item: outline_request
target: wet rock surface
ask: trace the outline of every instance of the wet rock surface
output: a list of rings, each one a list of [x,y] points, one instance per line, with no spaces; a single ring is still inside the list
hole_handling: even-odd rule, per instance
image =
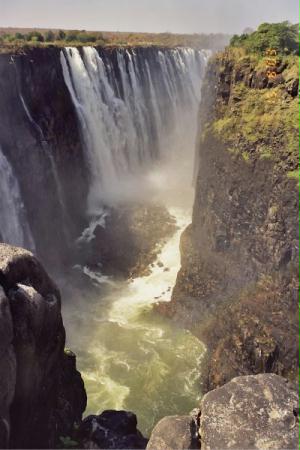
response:
[[[137,418],[133,412],[108,410],[97,416],[95,414],[84,419],[77,433],[78,439],[83,448],[106,449],[145,449],[147,444],[147,439],[144,438],[137,428]]]
[[[94,237],[88,244],[83,246],[81,259],[92,269],[101,266],[102,273],[119,277],[132,278],[149,274],[149,267],[157,258],[160,252],[162,246],[166,241],[176,230],[176,220],[173,218],[165,207],[155,204],[147,204],[145,205],[129,205],[110,210],[105,221],[105,226],[97,225],[94,232]]]
[[[262,374],[254,376],[237,377],[222,387],[207,393],[201,401],[201,413],[200,426],[201,450],[224,449],[298,449],[299,433],[299,400],[297,392],[283,378],[273,374]]]

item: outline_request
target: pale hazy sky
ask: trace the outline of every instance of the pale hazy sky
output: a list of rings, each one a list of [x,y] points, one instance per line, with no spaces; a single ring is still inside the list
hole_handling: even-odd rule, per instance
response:
[[[294,23],[298,21],[298,0],[0,0],[0,26],[55,28],[120,31],[185,32],[189,33],[198,32],[226,32],[231,33],[243,31],[248,26],[256,28],[259,23],[288,20]]]

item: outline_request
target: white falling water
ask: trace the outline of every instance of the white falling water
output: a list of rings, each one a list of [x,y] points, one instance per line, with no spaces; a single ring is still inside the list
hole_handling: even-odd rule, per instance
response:
[[[70,344],[78,355],[78,365],[83,376],[88,395],[87,414],[106,409],[122,409],[135,411],[139,419],[139,427],[145,435],[149,435],[155,423],[168,414],[187,414],[197,403],[201,395],[199,388],[199,369],[205,350],[204,345],[189,333],[173,325],[153,312],[153,303],[169,301],[180,265],[179,241],[182,231],[190,222],[193,193],[191,185],[198,110],[200,99],[201,84],[208,54],[191,49],[157,50],[114,50],[111,55],[106,51],[103,55],[93,48],[86,48],[81,51],[68,47],[60,54],[65,80],[77,111],[91,175],[90,212],[100,211],[92,219],[90,225],[82,234],[78,241],[92,241],[97,223],[105,225],[105,209],[101,209],[101,200],[106,201],[113,189],[120,198],[128,188],[127,182],[143,193],[143,183],[147,181],[154,187],[158,199],[164,203],[176,219],[179,230],[162,246],[159,258],[148,276],[139,277],[128,283],[121,283],[104,276],[88,267],[76,267],[87,275],[95,286],[106,284],[105,295],[82,298],[82,292],[72,294],[73,304],[65,304],[65,323]]]
[[[150,50],[144,54],[137,50],[115,49],[115,56],[102,56],[95,48],[87,47],[80,52],[77,48],[68,47],[61,52],[61,62],[65,81],[77,111],[91,176],[89,203],[90,212],[97,211],[103,199],[108,198],[113,190],[118,196],[128,188],[127,182],[149,170],[158,161],[170,161],[193,148],[196,131],[198,106],[200,99],[201,85],[208,53],[191,49]]]
[[[24,206],[18,182],[14,174],[11,166],[0,146],[0,217],[0,236],[2,241],[9,244],[17,246],[29,248],[31,251],[35,248],[34,243],[27,220]]]

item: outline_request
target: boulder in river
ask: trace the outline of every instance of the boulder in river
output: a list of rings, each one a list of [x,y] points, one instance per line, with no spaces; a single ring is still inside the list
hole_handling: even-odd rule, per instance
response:
[[[125,411],[106,410],[99,415],[91,415],[84,419],[78,432],[78,439],[84,448],[91,449],[146,449],[147,441],[137,428],[137,420],[136,415],[131,412]]]

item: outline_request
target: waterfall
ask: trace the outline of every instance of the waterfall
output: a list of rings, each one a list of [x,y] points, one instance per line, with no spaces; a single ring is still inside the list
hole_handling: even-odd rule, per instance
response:
[[[13,172],[12,167],[2,151],[1,146],[0,147],[0,218],[0,236],[2,241],[13,245],[28,248],[34,252],[35,248],[33,238],[28,224],[25,210],[18,182]]]
[[[157,162],[168,161],[193,149],[196,130],[198,105],[200,100],[201,82],[209,53],[188,48],[176,49],[115,49],[102,53],[93,47],[86,47],[82,49],[68,47],[61,51],[61,61],[64,78],[77,113],[91,178],[89,200],[90,211],[99,208],[102,199],[113,190],[121,193],[124,188],[124,181],[137,176]]]
[[[63,191],[59,176],[57,169],[55,160],[53,156],[52,151],[45,137],[42,129],[39,125],[33,118],[25,101],[23,95],[19,92],[19,97],[26,115],[29,121],[38,134],[41,145],[42,148],[49,161],[52,175],[54,180],[57,193],[57,196],[60,208],[63,218],[63,229],[64,235],[68,240],[68,233],[66,225],[68,219],[68,215],[66,210]]]

